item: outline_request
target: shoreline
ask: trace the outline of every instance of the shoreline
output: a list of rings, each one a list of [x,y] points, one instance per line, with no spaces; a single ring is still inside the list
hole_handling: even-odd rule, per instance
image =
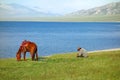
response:
[[[113,51],[117,51],[120,50],[120,48],[112,48],[110,49],[104,49],[100,50],[88,51],[86,52],[88,53],[101,52]],[[78,53],[76,52],[69,52],[65,53],[59,53],[58,56],[59,54],[63,54],[74,53]],[[52,55],[44,56],[45,57],[50,57],[54,55],[53,53]],[[54,54],[56,55],[58,54]]]
[[[33,20],[0,20],[0,22],[51,22],[52,23],[57,22],[61,22],[59,23],[64,22],[62,23],[67,22],[67,23],[72,22],[76,23],[81,22],[87,22],[91,23],[92,22],[97,23],[95,22],[102,23],[106,22],[105,23],[107,22],[108,23],[114,22],[115,23],[119,23],[120,21],[55,21],[43,20],[44,21],[40,20],[35,20],[37,21]]]
[[[115,51],[120,50],[120,48],[112,48],[110,49],[104,49],[100,50],[88,51],[88,53],[98,52],[102,52],[111,51]]]
[[[112,49],[107,49],[97,50],[91,51],[87,51],[88,53],[101,52],[113,51],[117,51],[120,50],[120,48],[110,48]],[[54,55],[56,55],[58,54],[51,54],[53,55],[43,56],[38,56],[41,57],[50,57]],[[58,55],[61,54],[63,54],[74,53],[76,52],[69,52],[65,53],[59,53]],[[7,57],[9,58],[5,57],[7,58],[0,58],[1,59],[5,59],[14,58],[16,57]]]

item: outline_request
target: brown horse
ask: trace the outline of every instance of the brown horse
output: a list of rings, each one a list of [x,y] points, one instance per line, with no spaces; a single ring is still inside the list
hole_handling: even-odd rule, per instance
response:
[[[21,45],[17,53],[16,52],[16,57],[17,61],[20,61],[21,59],[21,53],[25,54],[23,55],[24,57],[24,62],[26,59],[26,52],[30,52],[30,54],[33,62],[33,60],[35,60],[39,61],[38,60],[38,56],[37,49],[37,45],[33,42],[28,41],[24,40]],[[36,59],[35,59],[35,55],[36,55]]]

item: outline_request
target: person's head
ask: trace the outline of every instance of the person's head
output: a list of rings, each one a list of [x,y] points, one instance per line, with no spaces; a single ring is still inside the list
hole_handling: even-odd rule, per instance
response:
[[[80,47],[76,50],[79,51],[80,51],[81,48]]]

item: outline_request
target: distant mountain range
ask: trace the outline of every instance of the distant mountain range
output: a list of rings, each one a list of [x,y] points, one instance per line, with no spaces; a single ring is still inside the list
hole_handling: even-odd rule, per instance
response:
[[[66,15],[73,16],[85,16],[98,15],[113,15],[120,14],[120,2],[114,2],[103,6],[90,9],[86,10],[79,10],[75,12],[73,12],[69,14]]]
[[[0,4],[0,17],[35,17],[48,16],[56,16],[57,14],[50,13],[46,12],[43,12],[39,10],[39,11],[34,8],[30,8],[19,4]]]
[[[41,11],[44,10],[36,7],[33,8],[33,7],[26,6],[18,4],[0,4],[0,21],[7,21],[5,20],[10,21],[120,21],[120,2],[112,2],[114,3],[107,4],[103,6],[98,7],[86,10],[79,10],[65,15],[61,15],[46,11]]]

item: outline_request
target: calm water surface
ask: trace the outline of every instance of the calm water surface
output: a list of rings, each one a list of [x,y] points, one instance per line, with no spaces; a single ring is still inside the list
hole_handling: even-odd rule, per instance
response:
[[[115,48],[119,48],[120,46],[120,23],[118,22],[0,22],[0,58],[16,57],[15,56],[17,51],[20,45],[23,40],[28,40],[32,41],[36,43],[38,47],[38,50],[39,56],[44,56],[61,53],[70,52],[75,52],[78,47],[82,47],[88,50],[88,51],[106,49]],[[26,55],[29,57],[29,54]]]

